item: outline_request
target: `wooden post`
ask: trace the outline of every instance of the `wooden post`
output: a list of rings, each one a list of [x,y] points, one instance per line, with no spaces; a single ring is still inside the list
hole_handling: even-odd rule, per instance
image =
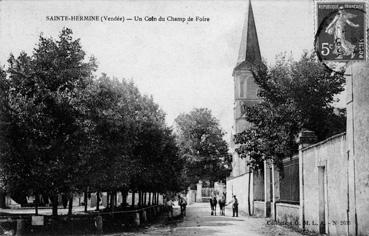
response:
[[[103,232],[103,220],[101,215],[98,215],[96,219],[96,223],[97,231],[98,234],[102,234]]]
[[[17,219],[16,232],[16,236],[19,236],[24,235],[25,224],[25,220],[23,219]]]
[[[147,222],[147,214],[146,210],[143,210],[142,213],[142,220],[143,222]]]
[[[137,213],[135,213],[134,217],[135,215],[135,217],[134,221],[136,226],[139,226],[140,224],[140,215],[137,211]]]

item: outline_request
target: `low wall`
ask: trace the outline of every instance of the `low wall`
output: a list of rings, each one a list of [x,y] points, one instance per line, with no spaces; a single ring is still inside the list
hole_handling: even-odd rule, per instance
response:
[[[254,216],[260,217],[264,217],[265,215],[265,202],[263,201],[256,201],[252,202],[254,203],[254,210],[253,212]]]
[[[49,215],[41,215],[37,216],[25,214],[19,214],[0,216],[0,228],[10,233],[11,231],[17,235],[93,235],[102,231],[105,233],[111,233],[119,231],[125,231],[151,222],[160,217],[167,215],[163,205],[156,205],[154,206],[150,206],[140,209],[111,212],[106,212],[102,211],[98,212],[92,211],[87,214],[71,215],[73,216],[59,215],[56,217]],[[179,206],[173,209],[174,216],[178,216],[180,212]]]
[[[279,222],[284,225],[290,225],[294,227],[298,227],[299,217],[300,206],[298,205],[289,204],[285,203],[276,203],[276,221]]]

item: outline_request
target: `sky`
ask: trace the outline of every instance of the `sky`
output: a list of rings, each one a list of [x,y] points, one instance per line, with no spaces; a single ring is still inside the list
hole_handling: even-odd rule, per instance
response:
[[[21,50],[31,53],[37,42],[40,33],[56,38],[63,27],[72,28],[75,38],[80,38],[82,46],[87,55],[97,57],[99,69],[97,73],[106,73],[112,77],[132,79],[143,94],[151,95],[167,115],[166,119],[167,125],[173,125],[174,118],[181,113],[190,111],[196,107],[205,107],[211,109],[214,116],[218,119],[223,130],[227,133],[227,138],[231,133],[233,122],[233,100],[234,96],[232,71],[236,63],[245,15],[249,0],[206,0],[162,1],[134,0],[118,1],[19,1],[2,0],[0,4],[0,65],[5,65],[10,52],[17,56]],[[276,55],[282,52],[292,53],[295,58],[299,57],[305,49],[312,50],[314,38],[314,6],[312,0],[252,0],[254,15],[262,57],[272,64]],[[54,16],[99,16],[100,21],[63,21],[47,20]],[[208,18],[210,21],[196,21],[190,22],[168,21],[169,18],[186,18]],[[113,17],[124,17],[125,21],[101,21],[104,16]],[[167,21],[145,21],[145,17],[164,17]],[[142,21],[127,20],[136,16],[141,17]]]

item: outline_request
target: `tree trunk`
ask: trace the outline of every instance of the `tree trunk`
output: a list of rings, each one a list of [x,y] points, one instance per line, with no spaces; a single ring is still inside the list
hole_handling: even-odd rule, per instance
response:
[[[43,203],[44,205],[48,205],[49,203],[49,195],[47,194],[42,194]]]
[[[128,191],[124,189],[124,190],[121,191],[122,197],[122,203],[125,208],[128,204],[127,203],[127,199]]]
[[[100,192],[97,192],[97,200],[96,211],[99,211],[100,197]]]
[[[58,214],[58,195],[53,195],[51,200],[52,206],[52,216],[57,216]]]
[[[38,215],[39,199],[40,201],[39,196],[38,194],[35,194],[35,215]]]
[[[87,193],[88,195],[87,188],[84,193],[84,212],[87,212],[87,208],[88,202]]]
[[[116,195],[114,191],[112,191],[111,194],[111,200],[110,198],[111,206],[111,211],[113,212],[114,211],[115,203],[115,197]]]
[[[68,212],[68,216],[71,216],[72,215],[73,201],[73,195],[72,193],[69,199]]]
[[[132,191],[132,205],[131,203],[132,209],[135,205],[135,191]]]

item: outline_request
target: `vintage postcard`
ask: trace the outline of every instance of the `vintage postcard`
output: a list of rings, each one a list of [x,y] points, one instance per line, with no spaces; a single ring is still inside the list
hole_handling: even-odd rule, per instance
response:
[[[368,0],[137,0],[66,0],[0,0],[0,235],[312,235],[369,235],[369,127]]]

